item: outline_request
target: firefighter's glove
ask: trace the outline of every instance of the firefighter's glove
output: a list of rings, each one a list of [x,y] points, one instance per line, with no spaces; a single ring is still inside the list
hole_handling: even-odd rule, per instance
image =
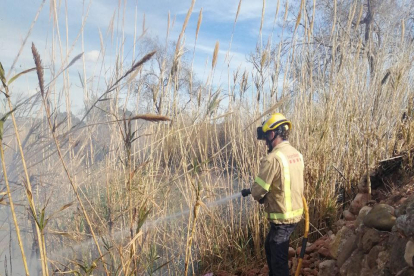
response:
[[[251,194],[251,190],[249,189],[243,189],[241,192],[242,196],[245,197]]]

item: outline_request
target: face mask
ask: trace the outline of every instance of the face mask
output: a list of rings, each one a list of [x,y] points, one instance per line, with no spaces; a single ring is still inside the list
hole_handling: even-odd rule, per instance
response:
[[[277,135],[274,131],[275,135],[274,138],[270,140],[270,138],[269,140],[267,135],[266,135],[265,139],[267,147],[268,147],[268,153],[270,153],[273,149],[272,142],[276,139]]]

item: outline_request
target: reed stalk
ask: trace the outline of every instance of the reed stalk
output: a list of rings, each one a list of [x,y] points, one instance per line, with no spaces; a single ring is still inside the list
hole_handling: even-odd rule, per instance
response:
[[[36,65],[36,69],[38,77],[41,96],[42,96],[43,104],[46,113],[48,125],[54,141],[57,151],[60,160],[73,191],[80,206],[83,214],[86,220],[96,246],[100,255],[100,256],[104,256],[102,252],[97,239],[91,222],[78,192],[78,188],[76,184],[70,174],[68,168],[64,159],[56,136],[55,129],[51,121],[50,104],[48,101],[47,96],[44,89],[43,70],[40,57],[34,44],[32,42],[32,51],[34,60]],[[105,262],[102,262],[107,275],[109,275]],[[39,240],[43,242],[42,246],[44,250],[44,241],[43,237]],[[48,275],[47,271],[45,275]]]
[[[25,176],[25,192],[28,203],[34,220],[38,219],[37,218],[37,213],[35,204],[33,196],[32,188],[28,171],[26,164],[25,158],[21,141],[20,136],[16,122],[15,115],[14,117],[14,112],[11,112],[11,116],[14,130],[17,143],[22,162],[24,172]],[[42,271],[43,275],[47,276],[48,274],[46,253],[43,249],[39,242],[38,246],[39,246],[40,259],[41,263]],[[11,100],[9,88],[6,84],[6,80],[4,76],[4,70],[3,73],[2,80],[3,86],[5,90],[5,94],[7,99],[7,103],[10,109],[10,110],[14,110]],[[36,228],[37,240],[40,241],[42,240],[41,232],[39,227],[36,223]],[[3,70],[1,63],[0,65]]]
[[[0,148],[1,160],[3,172],[4,180],[6,185],[7,191],[7,197],[8,197],[12,215],[18,242],[19,247],[21,252],[24,269],[27,276],[29,275],[29,270],[27,264],[26,256],[24,250],[23,244],[20,233],[20,229],[18,223],[15,210],[14,205],[12,198],[10,187],[7,175],[5,156],[4,155],[3,140],[1,136],[0,139]],[[3,128],[3,124],[1,124],[0,128]],[[2,129],[1,132],[3,131]]]
[[[188,275],[189,263],[190,258],[192,253],[192,246],[198,215],[199,209],[201,204],[200,191],[200,183],[198,183],[197,188],[194,184],[193,187],[195,190],[196,196],[195,203],[193,209],[192,219],[191,224],[190,224],[188,229],[186,246],[185,251],[185,269],[184,275]],[[190,217],[191,219],[191,214]]]

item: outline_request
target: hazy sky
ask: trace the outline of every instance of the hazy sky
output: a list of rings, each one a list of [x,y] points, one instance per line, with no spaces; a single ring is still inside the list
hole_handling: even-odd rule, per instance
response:
[[[102,34],[106,49],[105,60],[106,67],[111,67],[115,60],[115,52],[121,41],[121,31],[124,24],[125,53],[124,57],[127,62],[131,62],[135,25],[135,12],[137,8],[137,19],[136,28],[138,37],[142,34],[144,17],[145,16],[146,37],[157,37],[164,42],[166,38],[169,11],[173,25],[168,36],[171,41],[176,41],[181,30],[185,16],[191,4],[191,0],[154,0],[150,1],[138,0],[55,0],[58,12],[58,22],[62,48],[60,48],[56,30],[53,30],[53,17],[50,13],[52,0],[46,0],[42,10],[12,74],[34,66],[30,48],[33,41],[40,52],[45,67],[50,69],[52,52],[55,56],[55,70],[57,71],[61,61],[61,57],[66,55],[66,44],[71,48],[81,27],[82,21],[89,6],[89,11],[84,30],[84,50],[86,62],[86,75],[88,79],[100,69],[99,55],[101,48],[99,29]],[[203,18],[195,52],[194,71],[200,79],[204,79],[211,66],[211,59],[216,41],[220,41],[220,47],[215,78],[215,85],[223,85],[227,88],[228,69],[224,62],[224,58],[228,50],[239,0],[197,0],[185,34],[185,45],[192,57],[196,27],[200,10],[203,7]],[[43,0],[2,0],[2,7],[0,11],[0,60],[7,74],[16,55]],[[255,0],[244,0],[241,4],[241,8],[235,28],[231,51],[230,72],[240,67],[242,71],[251,67],[246,61],[246,56],[255,50],[259,38],[263,1]],[[82,62],[78,62],[70,71],[71,79],[71,101],[74,109],[81,108],[83,93],[78,73],[83,74]],[[266,1],[262,40],[265,44],[273,29],[277,1]],[[16,94],[33,93],[37,87],[36,74],[32,73],[18,80],[11,89]],[[83,51],[80,37],[71,53],[69,60]],[[284,1],[281,0],[278,19],[283,15]],[[114,24],[114,33],[112,38],[108,28],[112,20]],[[137,49],[135,58],[140,58],[145,54]],[[55,45],[53,50],[52,39],[55,35]],[[64,14],[67,6],[67,18]],[[122,9],[117,9],[119,3]],[[142,40],[138,40],[138,46]]]

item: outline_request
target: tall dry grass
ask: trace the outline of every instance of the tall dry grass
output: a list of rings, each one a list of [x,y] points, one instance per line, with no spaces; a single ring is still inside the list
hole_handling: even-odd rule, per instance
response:
[[[250,186],[258,169],[259,160],[266,152],[265,145],[255,140],[255,129],[270,112],[283,112],[295,125],[289,141],[304,154],[306,166],[305,178],[311,221],[311,239],[328,230],[342,206],[337,203],[337,188],[341,186],[350,191],[363,175],[374,169],[376,162],[397,155],[410,155],[412,146],[413,50],[410,27],[390,15],[379,14],[381,6],[377,10],[377,24],[387,32],[381,32],[381,36],[364,21],[368,12],[358,1],[345,1],[332,6],[331,1],[302,1],[296,5],[287,1],[277,4],[274,32],[267,42],[260,40],[248,58],[253,70],[228,72],[227,92],[215,86],[214,76],[220,65],[219,41],[216,42],[206,80],[198,80],[185,58],[195,55],[185,55],[184,34],[194,6],[192,1],[176,44],[157,45],[133,57],[131,64],[125,61],[125,49],[119,45],[115,62],[111,65],[105,60],[106,46],[114,37],[122,37],[123,27],[110,25],[106,37],[101,34],[101,58],[96,65],[99,78],[88,78],[84,59],[78,56],[68,62],[73,55],[67,44],[65,49],[57,35],[51,42],[60,54],[60,60],[53,55],[52,62],[61,64],[60,73],[43,75],[38,53],[39,93],[25,100],[15,112],[15,133],[6,123],[3,138],[5,153],[4,162],[12,188],[6,195],[17,199],[18,226],[23,234],[22,243],[30,254],[28,267],[33,275],[55,273],[126,275],[159,274],[182,275],[184,271],[193,274],[214,270],[242,271],[254,263],[264,261],[263,242],[267,226],[260,207],[249,199],[234,197],[241,189]],[[82,61],[85,108],[79,118],[71,115],[69,66]],[[55,1],[51,1],[54,28],[58,29],[60,20]],[[233,33],[243,4],[240,0],[235,17]],[[202,14],[200,9],[196,30],[196,43],[200,29]],[[266,0],[263,2],[260,31],[262,35]],[[139,37],[134,43],[133,53],[144,42]],[[118,13],[124,17],[125,8],[119,1]],[[49,220],[39,224],[39,214]],[[168,19],[167,38],[173,23]],[[108,79],[103,88],[100,82],[102,77]],[[14,87],[3,84],[8,93]],[[82,28],[77,37],[84,37]],[[11,255],[5,249],[0,254]],[[85,6],[85,14],[92,12]],[[224,59],[226,66],[232,59]],[[300,237],[301,228],[294,236]]]

